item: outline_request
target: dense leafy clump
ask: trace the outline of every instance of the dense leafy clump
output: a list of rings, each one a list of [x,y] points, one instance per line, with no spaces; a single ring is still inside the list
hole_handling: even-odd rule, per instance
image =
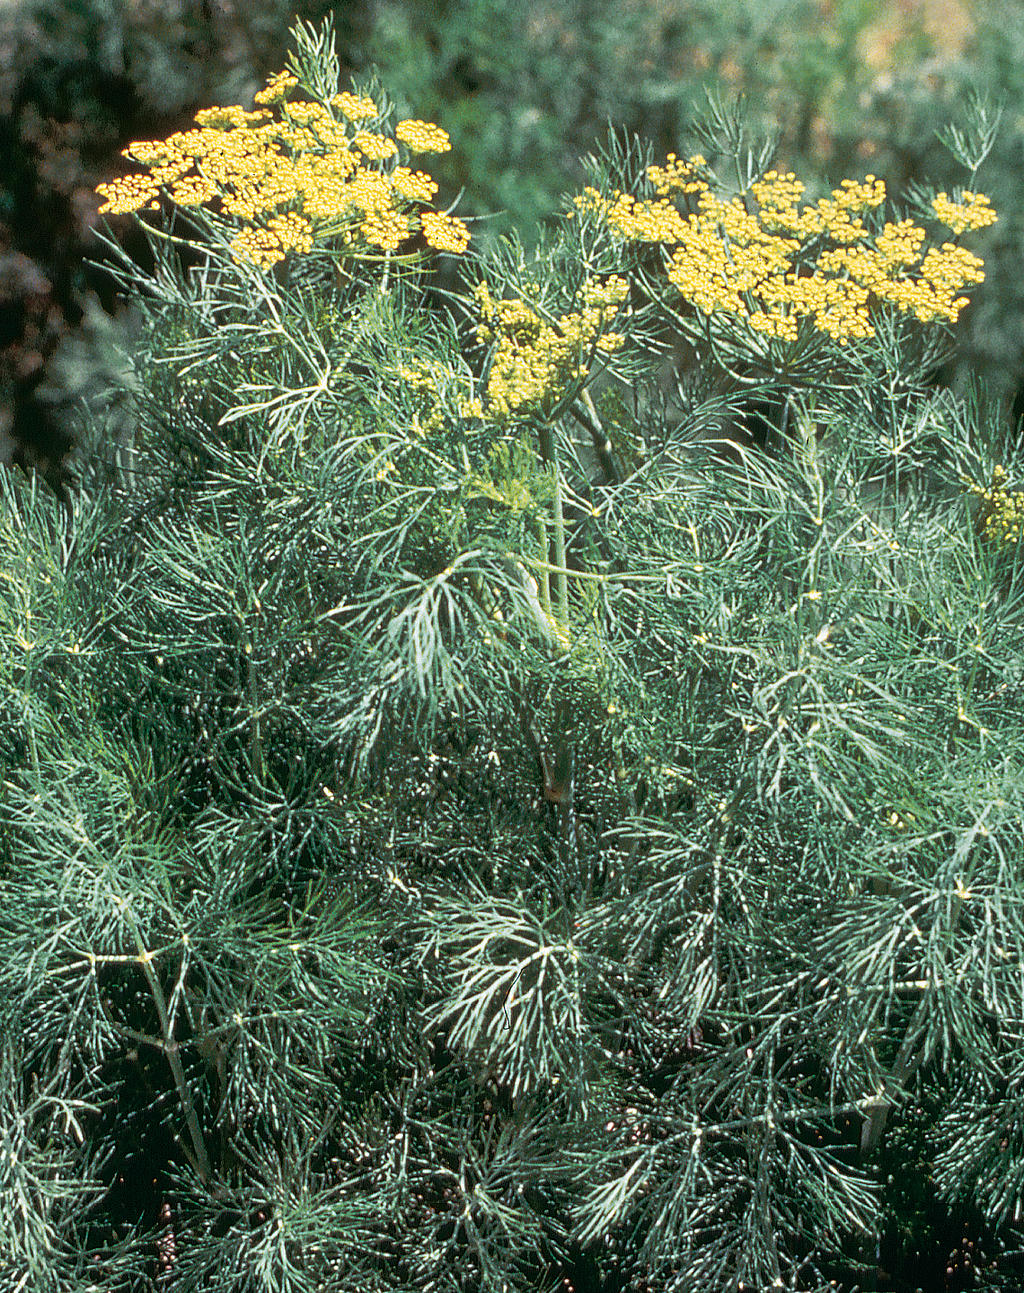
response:
[[[887,222],[883,193],[851,183],[808,216],[734,111],[711,100],[686,174],[613,133],[586,189],[529,256],[515,237],[481,251],[409,181],[399,147],[441,140],[438,126],[394,116],[378,84],[340,90],[330,31],[297,26],[291,63],[267,88],[291,134],[230,108],[203,117],[200,141],[134,150],[158,170],[105,191],[149,206],[157,189],[178,184],[187,219],[145,226],[157,271],[122,275],[147,323],[134,364],[137,435],[125,452],[98,445],[69,524],[31,489],[2,476],[0,907],[0,1187],[0,1270],[23,1287],[212,1290],[808,1290],[862,1286],[895,1199],[879,1169],[900,1142],[943,1202],[991,1228],[990,1287],[1015,1286],[994,1245],[1018,1242],[1024,1155],[1015,1112],[1022,1053],[1022,588],[1018,534],[991,530],[965,483],[1024,476],[1019,448],[985,403],[926,383],[979,264],[949,240],[925,250],[930,221],[968,234],[994,214],[973,187],[949,194],[917,194]],[[759,406],[776,412],[770,444],[736,449],[735,423]],[[457,256],[459,291],[431,290],[438,255]],[[330,212],[314,178],[333,166]],[[668,357],[689,348],[685,378]],[[182,273],[176,248],[203,262]]]

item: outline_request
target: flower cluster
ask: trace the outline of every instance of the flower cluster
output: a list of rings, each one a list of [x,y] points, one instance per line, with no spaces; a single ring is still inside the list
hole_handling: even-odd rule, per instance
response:
[[[588,281],[582,290],[583,308],[547,323],[536,308],[522,299],[493,300],[486,282],[479,283],[473,291],[482,321],[476,330],[477,338],[484,343],[497,342],[489,374],[487,388],[489,415],[504,421],[531,406],[537,406],[562,392],[566,384],[586,376],[582,361],[593,348],[612,351],[624,344],[622,335],[602,331],[609,312],[614,312],[625,299],[628,289],[625,280],[616,275],[604,281]]]
[[[406,120],[398,124],[395,132],[398,139],[412,152],[433,153],[442,153],[450,150],[451,144],[447,132],[432,123],[416,120]]]
[[[932,205],[939,220],[951,228],[956,235],[966,230],[973,230],[985,227],[995,222],[998,218],[992,210],[987,195],[965,192],[961,203],[952,203],[945,192],[940,192],[933,201]]]
[[[280,103],[284,102],[288,93],[298,84],[297,77],[283,71],[281,71],[269,77],[265,88],[254,95],[254,103],[261,105]]]
[[[355,147],[367,158],[373,161],[381,161],[396,155],[398,150],[395,141],[385,136],[366,131],[358,131],[352,141]]]
[[[358,122],[368,118],[376,118],[378,110],[377,106],[371,98],[357,96],[347,92],[343,92],[331,98],[330,103],[335,107],[347,118],[351,121]]]
[[[997,465],[993,470],[992,480],[989,489],[984,489],[963,476],[961,480],[969,487],[969,491],[978,495],[985,501],[977,521],[977,529],[981,535],[1002,545],[1008,544],[1020,538],[1024,521],[1024,492],[1016,491],[1011,493],[1006,490],[1005,483],[1006,472],[1002,465]]]
[[[706,166],[706,161],[702,155],[696,155],[684,163],[675,153],[668,153],[665,167],[649,166],[646,174],[660,197],[665,197],[675,190],[679,190],[685,193],[698,192],[702,186],[701,181],[694,178],[699,168]]]
[[[282,255],[282,248],[292,248],[305,253],[311,251],[313,240],[308,224],[293,212],[288,212],[282,215],[271,217],[268,229],[255,227],[244,230],[233,240],[232,245],[238,254],[247,256],[256,263],[267,262],[271,264]]]
[[[173,134],[165,141],[132,143],[122,154],[149,169],[96,186],[105,201],[98,211],[117,214],[159,207],[158,194],[165,187],[178,205],[191,208],[219,198],[225,211],[249,224],[230,242],[235,262],[249,260],[268,270],[291,251],[309,252],[317,235],[341,234],[348,245],[358,237],[368,246],[391,252],[420,231],[428,245],[442,251],[462,253],[471,239],[465,223],[447,214],[429,210],[410,212],[410,204],[429,204],[438,190],[431,176],[394,163],[401,144],[407,152],[442,152],[451,147],[447,134],[437,126],[416,120],[398,122],[393,137],[382,132],[382,114],[372,99],[346,92],[333,96],[327,104],[285,101],[298,82],[282,71],[269,77],[266,87],[254,96],[255,110],[248,112],[237,106],[211,108],[195,114],[198,129]],[[277,121],[267,105],[279,105],[282,118]]]
[[[704,313],[725,312],[745,320],[755,331],[795,342],[801,318],[810,317],[816,328],[838,341],[874,335],[868,312],[871,301],[888,301],[926,322],[941,317],[953,323],[968,300],[955,294],[967,284],[983,281],[981,260],[949,242],[920,255],[926,232],[909,220],[887,224],[874,236],[861,218],[862,213],[885,203],[885,184],[870,174],[861,182],[848,179],[813,206],[797,209],[805,187],[793,174],[770,171],[749,187],[758,212],[748,211],[746,194],[724,201],[710,191],[704,157],[697,155],[684,162],[671,153],[664,167],[650,166],[646,173],[658,197],[649,202],[619,191],[607,199],[589,186],[575,200],[578,211],[605,219],[608,228],[622,240],[660,243],[666,248],[666,276],[682,296]],[[961,203],[952,203],[943,192],[932,203],[938,218],[957,233],[991,224],[996,218],[984,194],[965,193]],[[674,204],[673,194],[695,195],[697,210],[685,216]],[[814,257],[808,250],[811,241],[832,243]]]
[[[468,230],[462,222],[445,214],[428,211],[420,213],[421,226],[425,240],[436,249],[458,254],[464,251],[468,245],[470,238]]]

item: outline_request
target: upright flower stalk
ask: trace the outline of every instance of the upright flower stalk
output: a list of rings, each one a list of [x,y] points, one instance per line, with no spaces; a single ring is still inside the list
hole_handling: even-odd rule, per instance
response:
[[[586,280],[579,294],[580,308],[556,315],[538,302],[515,297],[495,301],[485,280],[472,291],[481,319],[475,330],[476,340],[489,347],[485,403],[480,404],[482,414],[500,425],[527,414],[536,424],[540,457],[554,484],[551,514],[555,585],[555,615],[560,635],[569,632],[568,572],[566,565],[566,533],[562,481],[552,427],[562,413],[582,398],[594,423],[598,419],[586,388],[595,359],[612,353],[623,344],[623,335],[607,330],[627,294],[627,283],[616,275],[605,280]],[[539,571],[546,606],[550,601],[548,590],[549,560],[546,522],[540,517],[538,530],[541,540]]]
[[[569,623],[568,584],[566,565],[565,523],[562,498],[562,486],[556,449],[550,426],[543,422],[537,427],[541,457],[551,474],[553,489],[552,514],[557,616],[558,627],[563,634],[567,632]],[[548,572],[545,568],[542,572],[546,585]],[[542,549],[542,561],[546,556],[546,549]]]

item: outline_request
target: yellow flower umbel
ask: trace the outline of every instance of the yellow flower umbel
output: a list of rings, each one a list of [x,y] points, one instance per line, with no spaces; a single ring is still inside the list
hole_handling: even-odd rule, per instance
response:
[[[560,316],[552,323],[545,322],[538,310],[523,299],[493,301],[487,283],[481,282],[474,290],[482,322],[475,331],[480,342],[497,342],[487,384],[488,414],[503,422],[530,408],[539,408],[558,399],[570,383],[585,376],[583,363],[593,348],[611,352],[624,344],[622,335],[603,331],[607,318],[627,296],[627,283],[616,275],[603,282],[591,281],[583,286],[583,309]]]
[[[945,191],[937,195],[932,204],[939,219],[953,230],[955,234],[988,226],[998,220],[986,195],[964,192],[962,204],[950,202]]]
[[[948,241],[919,257],[926,232],[909,220],[886,224],[873,236],[860,215],[885,203],[885,184],[869,174],[862,183],[848,179],[813,206],[797,209],[805,186],[791,173],[768,172],[748,189],[759,210],[752,214],[741,195],[724,201],[709,191],[705,160],[700,154],[684,162],[671,153],[664,167],[651,166],[646,173],[659,198],[645,202],[617,191],[609,200],[590,187],[574,200],[580,212],[603,218],[611,231],[623,240],[660,243],[666,247],[666,276],[682,296],[704,313],[724,312],[746,321],[754,331],[796,342],[800,319],[810,316],[816,328],[838,341],[875,335],[868,316],[871,301],[888,301],[926,322],[941,317],[953,322],[968,300],[955,294],[967,284],[983,281],[982,261]],[[996,219],[984,194],[965,193],[961,203],[952,203],[943,192],[932,202],[937,218],[957,232],[985,227]],[[672,200],[679,193],[696,197],[697,211],[685,216]]]
[[[165,141],[133,143],[122,153],[149,169],[96,186],[106,201],[98,210],[115,214],[157,208],[161,187],[180,205],[191,208],[219,198],[226,212],[248,223],[230,243],[235,261],[250,260],[266,271],[292,251],[309,252],[316,238],[341,234],[346,246],[358,242],[383,251],[395,251],[419,231],[430,246],[448,252],[464,252],[471,236],[461,220],[432,210],[416,210],[432,201],[438,187],[428,175],[395,163],[402,152],[443,152],[451,146],[445,131],[422,121],[400,121],[390,137],[374,100],[347,92],[334,95],[327,104],[286,101],[289,93],[298,83],[295,77],[279,71],[254,98],[256,108],[250,113],[237,106],[212,108],[196,113],[197,130],[175,133]],[[264,104],[279,107],[280,120]]]

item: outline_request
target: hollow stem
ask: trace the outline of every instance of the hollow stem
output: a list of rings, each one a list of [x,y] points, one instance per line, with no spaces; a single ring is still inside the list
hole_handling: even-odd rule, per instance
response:
[[[29,720],[28,729],[28,742],[33,769],[38,784],[40,773],[38,749],[34,728]]]
[[[620,475],[613,456],[613,447],[605,431],[588,390],[584,388],[580,395],[582,410],[576,405],[571,406],[569,411],[576,422],[589,432],[597,458],[606,478],[606,482],[612,485],[620,483]]]
[[[136,929],[135,940],[139,950],[139,960],[148,983],[158,1015],[163,1042],[163,1046],[178,1092],[195,1155],[198,1172],[204,1184],[210,1183],[212,1172],[207,1151],[179,1055],[179,1043],[174,1039],[166,1002],[160,983],[151,965],[152,954],[144,945],[140,935]]]
[[[546,559],[550,554],[548,544],[547,526],[544,517],[540,515],[537,522],[541,552],[544,559],[539,563],[538,582],[539,599],[544,611],[547,615],[551,613],[549,564]]]
[[[568,584],[565,572],[565,526],[561,486],[556,449],[550,425],[542,422],[539,428],[539,435],[542,459],[551,471],[554,483],[553,521],[554,525],[554,563],[558,568],[555,579],[557,602],[556,617],[563,628],[567,628],[569,620],[568,607]]]
[[[249,662],[247,688],[250,711],[252,715],[252,728],[250,742],[250,753],[254,767],[261,779],[265,779],[265,767],[263,755],[254,660],[252,652],[252,644],[246,633],[245,642],[245,651]]]

